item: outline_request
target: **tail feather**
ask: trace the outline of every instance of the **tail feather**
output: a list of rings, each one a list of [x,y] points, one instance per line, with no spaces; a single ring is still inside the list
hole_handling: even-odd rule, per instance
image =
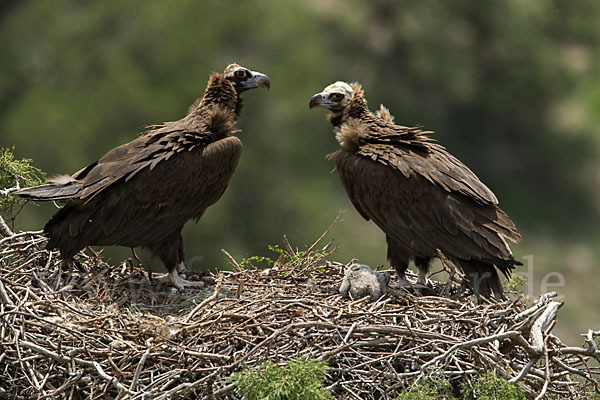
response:
[[[495,266],[478,260],[459,260],[459,263],[467,278],[474,292],[477,297],[481,296],[489,299],[493,296],[497,301],[505,300],[505,298],[501,282]],[[506,271],[502,269],[500,270],[506,275],[510,273],[510,270]]]
[[[70,259],[80,250],[85,246],[81,239],[80,233],[84,224],[89,218],[90,210],[79,210],[74,203],[69,202],[64,206],[45,224],[44,232],[49,239],[46,248],[50,250],[55,249],[59,249],[63,259]],[[69,176],[65,175],[54,178],[49,184],[26,188],[20,190],[14,193],[23,198],[36,201],[76,200],[80,198],[82,188],[81,183]]]
[[[56,184],[52,183],[44,185],[26,188],[20,190],[14,193],[23,198],[31,200],[40,201],[64,200],[77,198],[82,188],[77,184],[70,183],[66,184]]]
[[[46,248],[50,250],[55,249],[59,249],[63,259],[70,259],[88,244],[83,236],[79,234],[83,226],[84,221],[89,217],[90,212],[80,211],[67,204],[56,213],[47,223],[44,228],[44,232],[49,239]]]

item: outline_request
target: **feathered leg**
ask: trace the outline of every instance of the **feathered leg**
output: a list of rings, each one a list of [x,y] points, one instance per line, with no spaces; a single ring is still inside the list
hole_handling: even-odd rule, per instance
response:
[[[418,270],[418,278],[417,283],[421,284],[422,285],[426,285],[427,281],[427,276],[430,266],[431,262],[431,258],[420,257],[416,257],[415,260],[415,264]]]
[[[409,263],[409,258],[399,248],[392,238],[386,235],[386,239],[388,246],[387,257],[389,261],[391,266],[395,269],[399,282],[397,285],[394,285],[395,288],[411,287],[412,285],[407,281],[405,277],[405,273],[408,267]]]
[[[178,255],[177,271],[181,274],[185,272],[186,272],[185,260],[184,245],[183,238],[180,232],[179,238]]]

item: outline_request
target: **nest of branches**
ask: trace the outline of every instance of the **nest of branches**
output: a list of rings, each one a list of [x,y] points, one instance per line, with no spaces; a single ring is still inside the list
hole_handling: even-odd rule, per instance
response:
[[[58,254],[44,249],[46,240],[38,231],[11,235],[0,240],[0,398],[64,398],[75,399],[107,397],[121,399],[238,398],[231,376],[244,367],[255,367],[267,359],[282,364],[299,357],[327,361],[327,388],[337,398],[362,399],[391,399],[412,386],[441,376],[457,388],[471,384],[478,375],[490,371],[522,387],[530,398],[554,394],[576,398],[585,390],[597,390],[600,354],[595,341],[600,332],[585,333],[583,347],[568,347],[551,333],[561,303],[548,294],[529,305],[519,296],[507,302],[478,304],[470,299],[415,295],[390,291],[374,303],[365,299],[343,299],[337,292],[346,266],[325,260],[327,253],[313,246],[299,253],[286,243],[278,260],[267,270],[240,267],[232,258],[233,271],[199,274],[193,278],[205,281],[205,289],[188,289],[183,293],[161,286],[145,269],[128,261],[114,267],[90,250],[79,253],[76,264],[68,266],[58,258]],[[441,283],[432,289],[446,294],[447,290]]]

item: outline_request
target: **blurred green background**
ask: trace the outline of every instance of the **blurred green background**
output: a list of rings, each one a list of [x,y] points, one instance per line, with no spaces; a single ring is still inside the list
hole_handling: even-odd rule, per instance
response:
[[[196,225],[189,223],[185,230],[186,251],[192,268],[221,268],[228,264],[220,249],[225,248],[236,258],[269,254],[266,245],[280,243],[283,233],[298,247],[317,239],[340,209],[343,218],[330,233],[340,247],[335,259],[345,262],[354,257],[374,266],[385,263],[384,236],[375,226],[362,220],[348,201],[332,165],[324,156],[338,148],[322,109],[309,112],[308,99],[334,80],[360,81],[373,110],[385,103],[400,124],[422,125],[437,132],[436,138],[467,165],[495,192],[503,208],[513,218],[525,239],[512,250],[532,268],[521,268],[531,281],[526,290],[539,295],[547,272],[561,272],[565,285],[550,288],[567,297],[557,332],[579,344],[579,333],[600,327],[600,271],[597,260],[600,254],[600,71],[599,66],[600,4],[597,0],[561,1],[500,0],[494,1],[375,0],[231,1],[160,1],[4,0],[0,5],[0,147],[15,147],[15,157],[33,158],[34,164],[51,175],[75,172],[112,148],[133,139],[144,125],[182,118],[188,107],[203,91],[209,74],[235,62],[270,75],[272,90],[246,92],[244,110],[238,124],[245,147],[243,157],[225,195]],[[15,220],[17,229],[40,229],[56,208],[51,204],[27,205]],[[114,263],[130,255],[128,249],[106,249]],[[548,283],[560,282],[557,276],[549,276]]]

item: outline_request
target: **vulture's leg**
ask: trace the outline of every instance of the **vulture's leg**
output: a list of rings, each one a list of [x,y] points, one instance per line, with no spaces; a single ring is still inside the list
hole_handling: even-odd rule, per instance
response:
[[[426,285],[427,281],[427,274],[429,270],[431,261],[431,258],[423,257],[416,257],[415,260],[415,264],[418,270],[418,278],[417,283],[421,284],[422,285]]]
[[[181,291],[186,287],[192,286],[203,287],[205,283],[199,282],[187,281],[179,275],[177,268],[180,260],[179,255],[183,249],[180,245],[181,233],[180,229],[176,234],[168,237],[159,245],[152,247],[152,249],[161,259],[165,265],[168,271],[167,276],[160,278],[161,282],[169,284]]]
[[[185,259],[184,247],[183,238],[180,232],[179,236],[178,257],[177,271],[181,274],[185,272],[186,272]]]
[[[405,277],[405,273],[408,267],[409,263],[409,257],[404,254],[399,248],[395,241],[386,235],[386,240],[388,245],[388,249],[387,256],[391,266],[396,270],[397,276],[399,280],[399,283],[394,285],[390,285],[390,287],[398,289],[399,288],[412,287],[412,285],[407,281]]]

